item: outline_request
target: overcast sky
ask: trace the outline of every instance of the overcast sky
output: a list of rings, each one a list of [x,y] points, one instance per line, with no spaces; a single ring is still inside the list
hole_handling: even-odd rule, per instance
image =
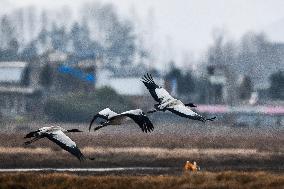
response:
[[[199,56],[204,51],[212,41],[212,31],[217,28],[225,31],[227,36],[233,39],[237,39],[247,31],[266,31],[270,39],[276,40],[284,40],[283,32],[284,24],[284,0],[192,0],[100,0],[103,2],[112,2],[117,8],[120,13],[125,16],[135,16],[145,23],[148,20],[149,14],[154,15],[152,22],[153,26],[153,45],[159,47],[161,53],[166,53],[170,56],[179,57],[186,52],[192,52],[195,56]],[[0,0],[0,13],[8,12],[17,7],[29,6],[32,5],[52,9],[59,9],[62,5],[67,5],[75,9],[80,6],[83,2],[90,2],[86,0],[21,0]],[[165,48],[169,43],[174,47],[170,49]]]

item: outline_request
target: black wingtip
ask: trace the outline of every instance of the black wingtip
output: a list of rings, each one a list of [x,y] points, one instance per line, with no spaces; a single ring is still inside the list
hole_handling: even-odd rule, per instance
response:
[[[34,137],[37,132],[38,131],[34,131],[29,133],[23,138],[29,138]]]
[[[98,116],[98,114],[94,115],[92,120],[91,121],[89,125],[89,132],[90,132],[92,125]]]
[[[149,82],[154,82],[151,74],[147,73],[148,79],[151,81]]]
[[[78,158],[80,162],[84,162],[86,159],[84,155],[82,153]]]
[[[144,75],[143,74],[142,81],[144,84],[147,83],[155,83],[151,74],[147,73]]]
[[[149,77],[152,82],[154,83],[153,77],[150,73],[150,77]]]
[[[146,83],[151,83],[151,79],[150,81],[146,75],[145,74],[142,78],[142,82],[145,84]]]

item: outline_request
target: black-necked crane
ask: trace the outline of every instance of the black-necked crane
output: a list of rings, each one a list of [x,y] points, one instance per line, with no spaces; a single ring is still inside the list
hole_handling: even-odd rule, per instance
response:
[[[147,75],[142,76],[142,81],[149,91],[154,100],[158,102],[159,103],[154,105],[154,109],[148,112],[149,113],[153,113],[158,111],[162,111],[164,112],[167,110],[182,117],[200,121],[205,122],[208,120],[212,121],[217,117],[210,118],[206,118],[198,114],[190,109],[189,107],[196,107],[193,103],[184,104],[179,100],[174,98],[163,88],[155,83],[151,75],[147,73]]]
[[[78,158],[81,161],[86,159],[79,149],[74,141],[73,141],[64,133],[75,132],[83,132],[77,129],[66,130],[58,126],[52,126],[50,127],[43,127],[35,131],[29,133],[23,138],[34,138],[30,140],[25,142],[26,145],[30,144],[38,140],[43,138],[47,138],[58,145],[63,149],[67,151]]]
[[[134,122],[138,124],[142,131],[147,133],[153,131],[154,127],[150,120],[149,119],[144,112],[140,109],[131,110],[123,112],[119,114],[113,111],[108,108],[105,108],[96,114],[93,118],[89,126],[89,132],[94,121],[98,118],[101,118],[105,121],[100,122],[101,125],[93,129],[96,130],[97,130],[103,127],[105,127],[109,125],[120,125],[129,118],[131,118]]]

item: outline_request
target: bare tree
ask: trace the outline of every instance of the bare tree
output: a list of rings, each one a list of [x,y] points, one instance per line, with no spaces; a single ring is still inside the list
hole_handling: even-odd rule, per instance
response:
[[[244,76],[239,87],[239,98],[243,100],[246,100],[250,98],[251,96],[251,94],[253,90],[253,85],[251,81],[250,77],[246,76]]]
[[[14,29],[14,28],[10,20],[7,15],[5,15],[1,18],[0,25],[0,43],[1,41],[0,47],[3,49],[7,49],[9,45],[10,42],[15,38]]]

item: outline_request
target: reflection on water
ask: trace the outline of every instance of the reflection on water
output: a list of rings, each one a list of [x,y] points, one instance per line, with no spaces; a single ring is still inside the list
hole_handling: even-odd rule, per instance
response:
[[[173,168],[167,167],[118,167],[114,168],[22,168],[16,169],[18,168],[12,169],[0,169],[0,172],[44,172],[48,171],[53,172],[108,172],[127,171],[166,171],[171,169]]]

